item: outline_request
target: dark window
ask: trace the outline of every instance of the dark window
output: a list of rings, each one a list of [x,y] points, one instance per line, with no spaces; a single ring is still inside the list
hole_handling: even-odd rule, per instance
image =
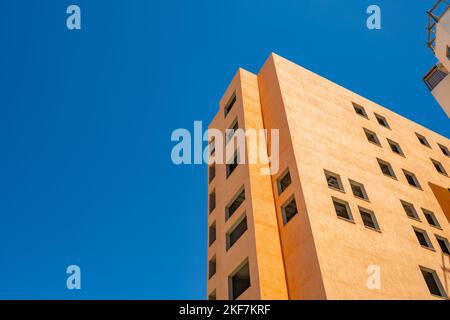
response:
[[[431,147],[427,140],[424,136],[417,133],[416,134],[416,135],[420,143],[423,145],[431,148]]]
[[[442,237],[438,236],[436,236],[436,238],[441,249],[444,254],[450,255],[450,246],[448,240]]]
[[[395,174],[391,166],[388,162],[378,159],[377,159],[381,170],[383,174],[384,174],[393,178],[396,178]]]
[[[365,209],[361,208],[359,209],[361,216],[361,217],[365,226],[376,230],[380,230],[375,215],[372,211]]]
[[[216,290],[215,290],[210,294],[208,296],[208,300],[217,300],[216,295]]]
[[[375,116],[377,120],[378,123],[382,126],[387,128],[391,128],[390,127],[385,117],[381,116],[382,115],[375,114]]]
[[[374,132],[367,129],[364,129],[365,134],[369,142],[371,142],[379,146],[381,146],[380,142],[377,136]]]
[[[295,198],[293,198],[286,204],[282,207],[282,211],[284,224],[287,224],[298,212],[296,204]]]
[[[422,209],[422,210],[427,221],[430,225],[435,227],[440,228],[440,225],[434,213],[428,210],[424,209]]]
[[[239,157],[238,152],[236,152],[233,157],[226,166],[226,177],[228,178],[234,171],[237,167],[238,165],[238,161]]]
[[[366,200],[368,200],[368,197],[364,187],[363,184],[350,180],[351,190],[352,188],[353,195],[359,198]]]
[[[245,199],[245,190],[242,190],[236,197],[228,207],[227,205],[226,212],[226,220],[230,218],[236,211],[244,201]]]
[[[216,200],[215,191],[213,191],[209,196],[209,213],[210,213],[215,209],[216,205]]]
[[[244,218],[234,227],[232,229],[227,235],[227,239],[226,237],[227,243],[227,250],[231,248],[240,238],[245,232],[247,229],[247,220],[245,215]]]
[[[216,225],[214,222],[209,228],[209,243],[210,247],[215,241],[216,239]]]
[[[367,114],[364,108],[361,106],[354,103],[353,104],[354,109],[357,114],[366,118],[368,118]]]
[[[388,144],[389,142],[390,147],[393,152],[403,156],[404,154],[399,144],[393,141],[388,139]]]
[[[444,146],[439,144],[439,148],[440,148],[443,154],[450,157],[450,152],[448,148]]]
[[[446,298],[447,296],[444,290],[436,272],[436,271],[426,268],[421,267],[421,271],[427,286],[429,290],[432,295]]]
[[[225,117],[227,116],[233,107],[236,102],[237,98],[236,99],[236,95],[234,92],[233,94],[229,101],[226,105],[224,109],[225,113]]]
[[[401,202],[403,207],[408,217],[418,220],[419,218],[419,217],[416,210],[412,204],[402,201]]]
[[[345,202],[340,200],[334,199],[333,198],[333,202],[336,213],[338,217],[351,221],[353,221],[353,220],[348,203]]]
[[[211,142],[210,142],[208,147],[209,151],[209,153],[212,157],[215,153],[215,140],[216,139],[212,138]]]
[[[325,176],[329,187],[335,189],[342,191],[344,191],[344,189],[339,175],[336,174],[325,170]]]
[[[444,175],[447,175],[447,173],[445,169],[442,164],[438,161],[431,159],[432,162],[434,166],[438,172]]]
[[[410,185],[415,187],[417,188],[421,188],[420,184],[418,180],[414,174],[405,170],[403,170],[405,176],[407,180]]]
[[[209,279],[211,279],[216,273],[216,257],[214,256],[209,262]]]
[[[215,167],[215,163],[209,166],[209,182],[212,182],[214,180],[216,172]]]
[[[279,195],[283,193],[288,187],[291,183],[291,178],[290,173],[288,170],[278,181],[278,191]]]
[[[450,60],[450,47],[448,46],[447,45],[446,54],[448,59]]]
[[[247,261],[240,269],[231,276],[229,278],[229,283],[230,300],[234,300],[236,299],[249,288],[251,284],[250,279],[250,275],[249,264]]]
[[[233,124],[230,128],[226,130],[226,142],[228,143],[233,137],[236,132],[239,128],[238,122],[237,119],[236,119]]]
[[[429,238],[426,232],[426,231],[414,228],[414,231],[417,238],[421,246],[428,248],[433,249],[433,247]]]

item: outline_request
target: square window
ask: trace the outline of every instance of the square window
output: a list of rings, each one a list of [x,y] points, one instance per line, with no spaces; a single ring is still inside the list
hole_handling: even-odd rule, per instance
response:
[[[353,221],[353,217],[352,217],[350,209],[348,203],[344,201],[333,198],[333,203],[337,216],[344,219],[349,221]]]
[[[209,228],[209,246],[211,246],[216,240],[216,223],[214,222]]]
[[[329,187],[340,191],[344,191],[343,185],[341,179],[339,175],[326,170],[325,171],[325,175],[328,186]]]
[[[431,226],[435,227],[440,228],[440,225],[434,213],[428,210],[422,208],[423,213],[427,221]]]
[[[234,92],[232,96],[226,105],[224,109],[225,115],[225,117],[229,114],[235,104],[237,99],[236,97],[236,93]]]
[[[208,266],[209,274],[209,279],[211,279],[216,273],[216,257],[214,256],[209,262],[209,268]]]
[[[431,159],[432,162],[436,170],[440,173],[447,176],[448,175],[445,169],[442,164],[438,161]]]
[[[278,188],[278,194],[281,195],[288,187],[291,183],[292,182],[291,179],[290,172],[288,171],[286,171],[277,182]]]
[[[393,152],[398,154],[404,156],[404,154],[399,144],[389,139],[387,139],[388,142],[390,147]]]
[[[298,214],[295,198],[293,198],[287,202],[282,208],[282,212],[283,220],[284,224],[287,224],[294,216]]]
[[[364,108],[361,106],[354,103],[353,104],[353,105],[355,112],[359,115],[368,119],[368,116]]]
[[[392,166],[387,162],[380,159],[377,159],[378,162],[381,170],[384,175],[394,178],[396,178],[395,172],[393,170]]]
[[[376,117],[378,123],[382,126],[390,129],[390,127],[388,123],[386,118],[380,115],[375,113],[375,117]]]
[[[215,167],[215,163],[209,166],[209,181],[210,183],[214,180],[216,172]]]
[[[421,246],[430,249],[434,249],[434,248],[425,230],[423,230],[413,227],[415,235],[416,235],[417,239]]]
[[[379,146],[381,146],[380,142],[375,132],[369,130],[364,128],[364,131],[367,138],[369,142],[373,143]]]
[[[449,255],[450,255],[450,245],[448,240],[447,239],[436,235],[436,238],[441,249],[444,254]]]
[[[443,298],[447,298],[447,294],[445,292],[437,274],[436,271],[424,267],[420,267],[420,269],[430,293],[435,296],[441,297]]]
[[[240,191],[234,199],[226,208],[225,212],[226,216],[226,220],[228,220],[238,209],[245,200],[245,189],[242,189],[242,191]]]
[[[234,172],[238,165],[239,159],[239,155],[237,151],[236,151],[232,159],[231,159],[227,162],[226,169],[226,178],[227,178]]]
[[[421,186],[418,180],[414,174],[405,170],[403,170],[405,176],[408,183],[409,184],[417,188],[421,188]]]
[[[209,196],[209,213],[210,213],[215,209],[216,205],[216,200],[215,191],[213,191]]]
[[[401,203],[408,217],[413,218],[411,219],[419,220],[419,217],[417,212],[413,205],[413,204],[406,202],[401,200]]]
[[[245,232],[247,229],[247,221],[245,213],[244,212],[243,218],[234,226],[231,229],[227,234],[226,237],[226,250],[229,250],[241,237]]]
[[[363,222],[366,227],[376,230],[380,230],[376,217],[373,211],[362,208],[359,208],[359,209],[361,216]]]
[[[442,153],[447,156],[450,157],[450,152],[448,148],[440,144],[438,144],[440,149],[441,149]]]
[[[230,300],[235,300],[241,295],[251,286],[249,264],[247,260],[239,269],[229,276],[229,296]]]
[[[416,135],[418,139],[421,144],[430,148],[431,148],[430,144],[429,143],[425,137],[424,136],[417,133],[416,134]]]
[[[356,197],[361,198],[359,199],[369,200],[364,185],[360,183],[350,180],[349,180],[353,194]]]
[[[213,291],[213,292],[208,295],[208,300],[217,300],[216,295],[216,290]]]

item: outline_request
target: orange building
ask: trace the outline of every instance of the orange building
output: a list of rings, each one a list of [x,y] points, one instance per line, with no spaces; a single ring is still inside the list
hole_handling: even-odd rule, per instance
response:
[[[254,129],[279,129],[279,171],[272,175],[261,175],[260,164],[213,164],[209,166],[208,262],[207,299],[447,299],[450,289],[450,180],[447,173],[450,168],[450,140],[362,97],[275,54],[271,54],[257,76],[240,68],[222,99],[219,110],[209,127],[224,131],[229,128]]]

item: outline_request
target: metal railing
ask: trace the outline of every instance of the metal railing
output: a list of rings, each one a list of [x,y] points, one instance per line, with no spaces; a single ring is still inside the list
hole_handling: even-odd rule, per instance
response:
[[[427,44],[428,48],[430,48],[434,53],[436,41],[436,28],[437,24],[442,17],[450,10],[450,2],[447,0],[438,0],[436,4],[428,12],[427,10],[428,19],[427,34],[428,32]]]

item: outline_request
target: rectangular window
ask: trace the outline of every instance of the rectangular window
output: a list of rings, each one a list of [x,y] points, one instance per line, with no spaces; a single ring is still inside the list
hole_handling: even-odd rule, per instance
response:
[[[209,246],[211,246],[216,240],[216,223],[214,222],[209,228]]]
[[[440,173],[447,176],[448,175],[445,169],[442,164],[438,161],[431,159],[432,162],[436,170]]]
[[[436,235],[436,238],[439,245],[443,253],[447,255],[450,255],[450,248],[449,241],[447,239]]]
[[[361,216],[363,222],[366,227],[376,230],[380,230],[376,217],[373,211],[362,208],[359,208],[359,209]]]
[[[368,196],[365,189],[364,185],[360,183],[356,182],[352,180],[349,180],[353,194],[355,197],[366,200],[369,200]]]
[[[434,249],[434,248],[425,230],[423,230],[413,227],[415,234],[421,246],[430,249]]]
[[[216,290],[215,290],[208,295],[208,300],[217,300],[216,295]]]
[[[416,134],[416,135],[418,139],[421,144],[430,148],[431,148],[431,147],[428,141],[424,136],[417,133]]]
[[[233,123],[231,127],[226,130],[226,143],[227,143],[231,140],[238,129],[239,129],[238,120],[236,119]]]
[[[399,144],[389,139],[387,139],[388,142],[390,147],[393,152],[402,156],[404,156],[404,154]]]
[[[394,171],[391,165],[387,162],[380,159],[377,159],[378,162],[381,170],[384,175],[394,178],[396,178],[395,172]]]
[[[215,191],[213,191],[209,196],[209,213],[213,213],[211,212],[215,209],[216,205],[216,200]]]
[[[226,208],[225,212],[226,216],[226,220],[227,220],[234,214],[244,201],[245,199],[245,189],[242,189],[234,199]]]
[[[353,218],[351,213],[350,208],[347,202],[337,199],[333,198],[333,203],[337,216],[344,219],[349,221],[353,221]]]
[[[450,47],[448,46],[447,45],[446,54],[448,59],[450,60]]]
[[[441,227],[434,213],[428,210],[422,208],[423,213],[427,221],[431,226],[439,228]]]
[[[325,175],[328,186],[329,187],[340,191],[344,191],[344,188],[341,179],[339,175],[326,170],[325,171]]]
[[[408,217],[413,218],[411,219],[419,220],[419,217],[417,212],[413,205],[413,204],[406,202],[401,200],[401,203]]]
[[[298,214],[295,198],[293,198],[287,202],[282,208],[282,212],[283,220],[284,224],[287,224],[294,216]]]
[[[208,146],[208,148],[210,156],[213,156],[215,153],[215,139],[214,136]]]
[[[237,99],[236,96],[236,92],[235,94],[234,92],[232,96],[226,105],[224,109],[225,115],[225,117],[229,114],[235,104]]]
[[[403,170],[405,176],[408,183],[409,184],[417,188],[421,188],[421,186],[418,180],[414,174],[405,170]]]
[[[239,269],[229,276],[229,296],[230,300],[234,300],[238,298],[242,294],[251,286],[249,264],[247,260]]]
[[[211,279],[216,273],[216,257],[214,256],[209,262],[209,268],[208,266],[209,274],[209,279]]]
[[[382,126],[390,129],[390,127],[388,123],[386,118],[380,115],[375,113],[375,117],[376,117],[378,123]]]
[[[277,180],[278,192],[279,195],[281,195],[288,187],[291,183],[291,178],[289,170],[288,170]]]
[[[436,271],[424,267],[420,267],[423,276],[426,284],[429,290],[429,291],[432,295],[444,298],[447,298],[447,294],[445,292],[437,274]]]
[[[214,163],[209,166],[209,181],[210,183],[214,180],[216,172],[215,167],[215,163]]]
[[[247,219],[245,214],[244,212],[243,218],[233,227],[231,229],[227,234],[226,237],[226,249],[229,250],[241,237],[245,232],[247,229]]]
[[[375,132],[369,130],[364,128],[364,131],[367,138],[369,142],[373,143],[379,146],[381,146],[381,144]]]
[[[450,152],[448,148],[440,144],[438,144],[440,149],[441,149],[442,153],[447,156],[450,157]]]
[[[226,166],[226,177],[228,178],[234,171],[237,168],[239,159],[239,155],[237,151],[236,151],[232,159],[229,160]]]
[[[368,119],[368,116],[364,108],[361,106],[354,103],[353,102],[353,106],[356,113],[361,116]]]

